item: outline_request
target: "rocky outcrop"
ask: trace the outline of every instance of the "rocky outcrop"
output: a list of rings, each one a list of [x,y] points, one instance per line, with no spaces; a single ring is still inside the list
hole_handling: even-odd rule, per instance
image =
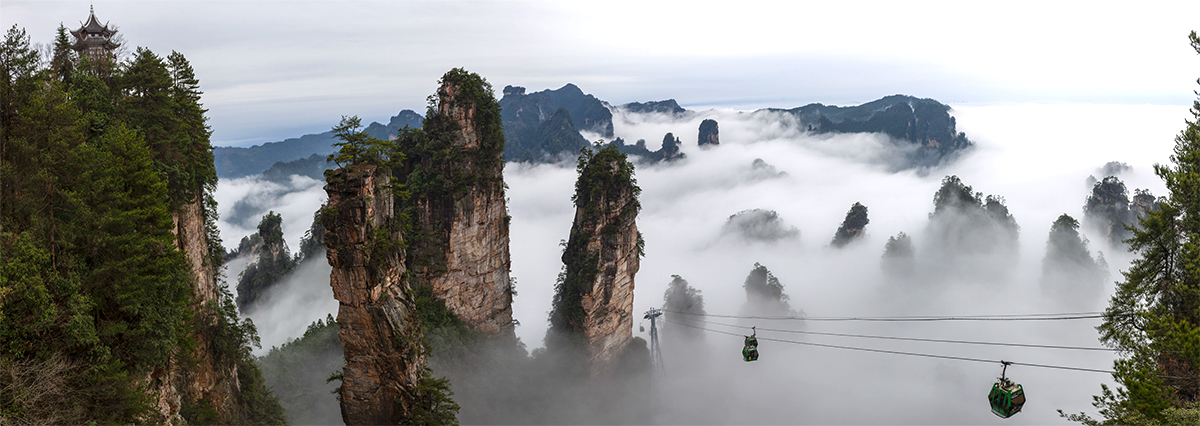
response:
[[[686,114],[688,111],[680,106],[674,98],[662,101],[651,101],[643,103],[639,102],[634,102],[626,104],[620,106],[620,108],[630,113],[647,114],[663,114],[675,116]]]
[[[426,364],[422,343],[423,339],[413,305],[411,293],[403,279],[405,271],[403,250],[398,246],[403,238],[393,220],[393,198],[388,189],[390,174],[384,169],[369,165],[357,165],[332,172],[325,187],[329,201],[322,214],[328,260],[332,268],[330,283],[339,305],[337,321],[346,361],[340,395],[343,420],[348,424],[379,424],[396,423],[411,410],[415,390]]]
[[[468,325],[483,333],[513,335],[512,298],[509,273],[510,261],[507,213],[503,191],[477,191],[457,200],[449,237],[450,250],[447,254],[446,273],[430,280],[435,294],[445,302],[447,307]]]
[[[699,126],[698,141],[698,146],[715,145],[719,145],[719,129],[718,122],[712,119],[704,119]]]
[[[152,406],[166,422],[179,423],[183,421],[181,412],[184,404],[206,405],[214,411],[221,420],[229,422],[236,418],[238,409],[237,395],[240,388],[237,365],[231,360],[219,359],[212,347],[211,337],[197,331],[192,337],[196,343],[195,349],[186,361],[174,356],[167,364],[153,371],[147,380],[151,393],[156,396]],[[213,265],[209,250],[206,229],[206,213],[203,207],[203,196],[198,194],[194,202],[183,205],[173,216],[176,248],[183,251],[191,275],[193,286],[193,303],[200,311],[218,302],[219,297]],[[201,321],[210,321],[216,319],[206,318]]]
[[[676,137],[671,133],[667,133],[664,137],[661,148],[657,153],[659,155],[658,159],[662,161],[670,161],[684,158],[685,156],[680,150],[681,143],[678,137]]]
[[[292,270],[296,264],[296,259],[291,256],[283,237],[281,216],[272,211],[263,217],[258,226],[258,237],[253,240],[263,241],[256,251],[249,253],[252,257],[251,262],[242,273],[238,281],[236,303],[239,311],[245,313],[252,312],[259,299],[263,297],[269,289],[283,280]]]
[[[415,229],[424,236],[414,244],[410,263],[417,285],[428,285],[436,297],[469,328],[490,335],[514,336],[511,301],[509,226],[503,183],[503,153],[505,145],[499,106],[491,95],[491,89],[481,77],[462,70],[452,70],[442,77],[436,112],[424,125],[434,149],[406,153],[409,175],[400,180],[405,181],[415,175],[436,176],[441,180],[441,187],[454,190],[433,190],[431,186],[416,186],[411,198],[417,211]]]
[[[646,161],[650,163],[670,162],[686,158],[686,154],[682,153],[680,148],[681,144],[680,140],[671,133],[666,133],[663,138],[661,148],[655,151],[651,151],[646,147],[646,143],[644,139],[640,139],[633,145],[626,145],[622,138],[617,138],[609,144],[622,153],[633,156],[639,157],[641,161]]]
[[[636,225],[636,218],[640,205],[637,199],[638,189],[633,181],[633,167],[615,147],[609,146],[595,152],[586,151],[580,160],[582,166],[575,196],[576,212],[569,240],[562,259],[566,266],[563,281],[559,284],[551,317],[551,333],[578,337],[565,339],[583,342],[588,369],[593,376],[608,374],[632,338],[634,276],[640,267],[641,237]]]

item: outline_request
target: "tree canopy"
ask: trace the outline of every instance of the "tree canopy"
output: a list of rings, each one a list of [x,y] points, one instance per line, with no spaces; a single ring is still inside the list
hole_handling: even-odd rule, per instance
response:
[[[1175,140],[1176,144],[1168,165],[1155,165],[1155,172],[1164,181],[1169,193],[1156,210],[1148,212],[1131,231],[1130,250],[1138,255],[1120,282],[1105,312],[1105,320],[1099,328],[1101,343],[1118,350],[1119,358],[1115,360],[1113,378],[1117,385],[1115,391],[1104,384],[1094,402],[1102,418],[1094,419],[1083,414],[1063,416],[1089,425],[1108,424],[1156,424],[1193,423],[1200,419],[1200,99],[1196,99],[1190,111],[1191,117]],[[1190,34],[1191,45],[1200,55],[1200,39],[1194,31]]]
[[[162,380],[164,370],[194,366],[200,350],[227,361],[220,371],[239,371],[227,383],[240,382],[234,417],[216,421],[278,424],[283,419],[266,388],[254,380],[257,373],[248,349],[257,340],[252,324],[238,320],[227,292],[222,292],[214,306],[201,303],[195,294],[192,272],[177,241],[174,217],[185,204],[198,203],[210,252],[198,254],[209,264],[219,268],[215,204],[210,196],[216,182],[205,112],[201,105],[199,83],[185,57],[175,51],[165,61],[144,47],[127,63],[97,67],[71,52],[61,25],[47,63],[42,63],[24,30],[13,25],[0,45],[0,388],[0,423],[34,424],[55,423],[154,423],[168,420],[157,418],[147,380]],[[190,418],[203,403],[184,398],[184,419],[195,422],[203,416]],[[206,335],[213,344],[199,347],[197,335]],[[63,368],[70,370],[53,378],[44,377]],[[59,407],[59,412],[45,412],[44,407]]]

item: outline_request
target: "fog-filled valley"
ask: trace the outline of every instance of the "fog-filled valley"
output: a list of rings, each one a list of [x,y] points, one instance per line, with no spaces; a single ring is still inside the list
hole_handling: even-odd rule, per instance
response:
[[[810,317],[958,316],[1100,312],[1132,256],[1085,222],[1083,207],[1106,163],[1126,163],[1118,175],[1132,196],[1136,188],[1165,196],[1164,184],[1153,174],[1153,163],[1166,163],[1187,108],[1174,106],[1064,105],[953,105],[952,116],[976,145],[942,167],[897,171],[891,160],[904,154],[882,133],[815,134],[778,113],[711,110],[678,115],[640,114],[614,109],[614,135],[627,141],[646,140],[651,151],[668,131],[680,138],[685,159],[652,164],[635,162],[642,209],[636,220],[646,245],[635,285],[635,336],[650,340],[650,320],[639,320],[649,308],[660,308],[674,274],[701,292],[708,317],[698,322],[668,311],[659,321],[664,367],[649,383],[651,422],[667,424],[856,423],[999,423],[1040,424],[1061,421],[1055,410],[1092,412],[1091,396],[1112,379],[1106,374],[1016,365],[1008,368],[1008,376],[1023,384],[1029,399],[1021,415],[1004,421],[990,414],[985,394],[1000,372],[1000,361],[1111,370],[1113,352],[880,340],[801,334],[793,331],[1099,348],[1095,319],[1053,321],[837,322],[728,318],[779,315],[749,308],[743,283],[757,262],[777,277],[795,312]],[[511,223],[512,274],[517,281],[513,309],[517,335],[531,352],[542,346],[562,251],[573,221],[574,162],[553,164],[507,163],[504,172]],[[285,244],[295,252],[325,196],[321,181],[297,176],[274,182],[255,177],[221,180],[216,191],[225,248],[233,250],[270,210],[281,215]],[[323,253],[304,261],[248,311],[263,342],[257,356],[302,334],[311,323],[338,314]],[[935,196],[947,176],[956,176],[974,192],[999,197],[1018,227],[1016,244],[1004,250],[1002,240],[962,241],[961,229],[940,230],[933,217]],[[1102,251],[1108,275],[1097,287],[1054,292],[1040,285],[1051,225],[1064,213],[1079,221],[1092,258]],[[839,249],[830,245],[836,231],[856,201],[870,209],[864,234]],[[901,232],[912,238],[913,251],[908,270],[884,269],[884,246]],[[806,346],[793,341],[998,361],[989,363]],[[720,145],[698,147],[695,130],[705,118],[720,123]],[[758,328],[760,360],[744,363],[738,353],[751,325]],[[486,408],[461,401],[463,422],[486,418]],[[229,261],[225,275],[233,289],[248,259]],[[605,422],[605,418],[566,415],[576,423]],[[764,213],[730,217],[755,208]],[[553,407],[570,414],[572,407]]]

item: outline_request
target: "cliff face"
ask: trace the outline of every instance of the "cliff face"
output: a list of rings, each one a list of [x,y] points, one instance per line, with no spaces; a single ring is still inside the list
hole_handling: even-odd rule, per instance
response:
[[[172,359],[168,365],[153,372],[148,380],[152,391],[157,397],[153,406],[168,422],[177,423],[182,420],[181,409],[184,404],[204,404],[216,412],[221,421],[229,422],[236,418],[238,407],[236,397],[240,388],[237,365],[231,360],[218,360],[212,348],[211,339],[202,333],[192,335],[197,344],[191,360]],[[206,220],[202,204],[203,196],[198,194],[194,202],[183,205],[179,211],[173,214],[177,249],[183,250],[192,277],[194,302],[199,312],[218,300],[218,293],[213,265],[208,257],[209,249],[205,230]]]
[[[636,216],[640,206],[637,200],[638,189],[633,181],[633,167],[615,147],[609,146],[597,152],[585,152],[580,161],[580,176],[576,186],[576,213],[568,243],[563,255],[566,272],[558,287],[551,316],[551,332],[583,337],[589,371],[593,376],[608,374],[632,337],[634,277],[640,266],[641,241],[636,225]]]
[[[503,140],[493,140],[502,136],[498,117],[484,117],[488,101],[493,109],[499,108],[492,99],[475,99],[475,88],[464,87],[470,80],[455,80],[453,71],[443,78],[436,114],[426,130],[438,138],[438,132],[448,133],[448,149],[455,153],[452,160],[434,166],[437,171],[463,190],[452,193],[427,193],[417,202],[421,210],[419,228],[430,230],[437,240],[430,246],[442,251],[433,256],[444,260],[444,264],[421,268],[421,279],[433,288],[433,294],[444,301],[447,308],[468,326],[483,333],[513,336],[510,278],[509,226],[503,186]]]
[[[328,260],[333,268],[330,283],[340,305],[337,319],[346,362],[340,396],[343,420],[348,424],[379,424],[394,423],[411,409],[415,390],[427,362],[421,345],[422,337],[409,290],[402,278],[405,272],[403,251],[394,245],[403,239],[393,223],[393,198],[387,188],[391,173],[371,165],[360,165],[334,171],[327,180],[328,205],[322,216]]]

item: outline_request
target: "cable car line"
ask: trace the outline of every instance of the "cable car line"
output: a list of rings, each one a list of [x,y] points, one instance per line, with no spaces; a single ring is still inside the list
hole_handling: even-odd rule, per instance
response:
[[[864,338],[890,340],[964,344],[1023,347],[1036,348],[1074,350],[1107,351],[1116,351],[1116,349],[1099,347],[1087,347],[1033,344],[969,341],[942,339],[919,338],[884,336],[820,332],[765,328],[762,330],[785,333],[804,334],[844,337]],[[750,327],[699,320],[707,324],[739,328],[745,329]]]
[[[1113,374],[1114,372],[1110,370],[1092,369],[1086,368],[1029,363],[954,356],[875,349],[815,343],[761,337],[757,340],[771,341],[785,343],[841,349],[912,356],[989,363],[1002,363],[1007,362],[1011,365],[1017,365],[1033,367]],[[732,336],[745,337],[738,334],[705,328],[668,320],[666,321],[679,325]]]
[[[680,315],[723,318],[744,319],[775,320],[831,321],[902,322],[962,321],[1040,321],[1088,319],[1107,318],[1132,314],[1107,314],[1099,312],[1072,313],[1062,314],[1024,314],[961,316],[910,316],[888,317],[818,317],[796,316],[751,316],[704,314],[698,314],[668,310],[663,311]]]

